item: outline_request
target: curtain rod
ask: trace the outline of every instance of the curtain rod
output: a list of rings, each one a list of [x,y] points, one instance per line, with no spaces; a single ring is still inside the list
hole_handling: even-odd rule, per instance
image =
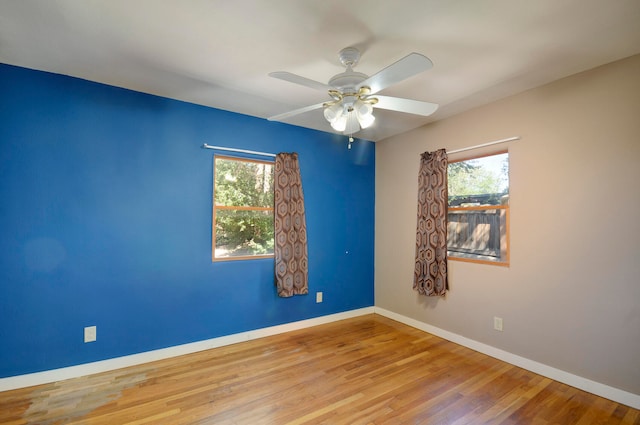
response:
[[[520,136],[514,136],[516,137],[512,137],[499,140],[486,143],[468,147],[454,150],[450,151],[447,151],[447,154],[452,154],[462,152],[479,148],[497,144],[504,143],[512,141],[520,140]]]
[[[276,154],[269,153],[263,152],[255,151],[240,149],[224,147],[208,145],[209,144],[204,143],[201,147],[204,149],[212,149],[226,151],[241,153],[251,154],[256,155],[267,156],[272,157],[276,157]]]

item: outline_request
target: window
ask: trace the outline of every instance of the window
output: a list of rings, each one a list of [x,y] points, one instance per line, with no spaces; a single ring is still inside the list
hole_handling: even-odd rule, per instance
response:
[[[273,257],[274,239],[274,217],[273,213],[274,197],[274,162],[227,157],[215,155],[214,161],[213,217],[212,236],[212,261]]]
[[[507,266],[509,262],[508,242],[509,238],[509,157],[507,151],[496,154],[448,163],[448,218],[447,239],[448,257],[453,260],[467,261],[496,264]]]

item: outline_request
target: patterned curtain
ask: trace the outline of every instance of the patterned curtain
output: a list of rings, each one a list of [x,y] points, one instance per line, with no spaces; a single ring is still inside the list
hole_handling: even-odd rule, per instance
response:
[[[304,201],[297,153],[278,153],[275,159],[275,199],[274,203],[275,219],[275,248],[275,267],[277,294],[281,297],[289,297],[296,295],[308,294],[308,266],[307,241]]]
[[[441,149],[432,153],[426,152],[421,155],[419,179],[417,218],[416,252],[413,289],[426,296],[444,296],[448,289],[447,272],[447,219],[448,197],[447,174],[447,157],[445,149]]]

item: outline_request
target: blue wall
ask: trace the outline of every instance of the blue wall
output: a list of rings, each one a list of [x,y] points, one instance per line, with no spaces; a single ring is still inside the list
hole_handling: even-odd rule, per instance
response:
[[[373,305],[374,209],[374,145],[360,140],[348,151],[346,138],[72,78],[0,64],[0,378],[112,358]],[[205,143],[270,152],[298,152],[307,212],[310,295],[283,299],[275,294],[272,259],[211,263],[212,151],[199,148]],[[97,325],[97,342],[83,343],[83,327]],[[315,304],[315,291],[324,291],[324,303]]]

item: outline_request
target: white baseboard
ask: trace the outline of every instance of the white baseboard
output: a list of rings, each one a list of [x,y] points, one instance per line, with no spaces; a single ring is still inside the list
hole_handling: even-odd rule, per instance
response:
[[[113,370],[197,352],[228,345],[319,325],[368,314],[374,313],[374,306],[309,319],[220,337],[131,355],[100,361],[52,370],[4,378],[0,378],[0,391],[5,391],[64,380]]]
[[[541,375],[594,394],[640,410],[640,395],[635,394],[599,383],[502,350],[416,320],[378,307],[367,307],[349,311],[230,335],[111,359],[68,367],[40,372],[4,378],[0,378],[0,391],[5,391],[64,380],[113,370],[192,353],[301,329],[368,314],[375,313],[424,331],[490,356]]]
[[[599,383],[511,353],[439,328],[399,314],[375,306],[374,312],[381,315],[413,327],[474,350],[554,380],[625,405],[635,408],[640,410],[640,395],[635,394]]]

